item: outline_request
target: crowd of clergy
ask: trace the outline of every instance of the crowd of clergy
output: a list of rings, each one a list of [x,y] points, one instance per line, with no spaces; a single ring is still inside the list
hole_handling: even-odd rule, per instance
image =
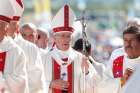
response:
[[[56,14],[53,18],[51,22],[51,34],[45,29],[41,28],[37,28],[33,23],[26,23],[20,26],[20,20],[24,11],[24,5],[22,0],[1,0],[0,3],[0,93],[140,93],[140,85],[139,87],[140,79],[140,25],[140,18],[135,18],[128,20],[127,25],[123,30],[122,36],[124,45],[120,48],[116,49],[112,52],[111,56],[106,65],[105,65],[100,62],[95,61],[91,54],[91,43],[82,38],[77,39],[73,46],[71,45],[73,34],[76,30],[73,26],[76,19],[76,15],[69,5],[64,5]],[[48,46],[48,42],[51,36],[52,46]]]

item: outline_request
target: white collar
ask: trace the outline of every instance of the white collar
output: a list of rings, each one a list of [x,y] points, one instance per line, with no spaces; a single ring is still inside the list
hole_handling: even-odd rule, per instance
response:
[[[8,51],[8,50],[12,48],[14,42],[13,41],[11,37],[7,36],[3,37],[5,38],[0,42],[0,52]]]
[[[139,64],[140,66],[140,56],[136,58],[132,59],[128,58],[128,56],[126,56],[125,59],[125,63],[128,69],[129,68],[130,68],[134,70],[136,69]]]
[[[17,42],[20,40],[20,41],[23,40],[24,42],[24,40],[21,35],[20,32],[19,34],[15,34],[15,36],[14,41]]]
[[[64,65],[67,66],[73,62],[75,58],[75,54],[72,48],[70,48],[66,51],[62,51],[58,49],[55,47],[52,51],[51,55],[53,59],[55,59],[59,65],[63,66],[62,64],[66,62],[61,59],[64,58],[68,58],[67,65]]]

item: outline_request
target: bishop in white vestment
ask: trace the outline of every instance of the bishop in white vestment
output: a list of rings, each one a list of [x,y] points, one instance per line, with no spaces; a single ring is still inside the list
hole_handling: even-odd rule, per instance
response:
[[[3,87],[4,85],[4,90],[8,92],[9,93],[24,93],[25,89],[25,64],[26,60],[25,56],[23,52],[16,44],[10,37],[4,37],[4,38],[0,43],[0,87]]]
[[[106,90],[110,90],[106,92],[111,93],[119,93],[123,86],[124,88],[125,86],[125,85],[129,79],[130,79],[133,74],[138,68],[138,67],[140,64],[140,48],[139,50],[140,44],[140,31],[139,33],[140,29],[139,26],[135,25],[133,25],[128,27],[124,30],[123,34],[124,46],[123,48],[116,49],[112,54],[108,65],[108,69],[106,73],[105,72],[106,76],[106,80],[105,78],[104,83],[105,85],[102,87]]]
[[[9,37],[6,36],[6,32],[8,29],[8,25],[11,20],[11,18],[14,14],[14,9],[12,5],[13,1],[11,0],[2,0],[0,4],[0,92],[3,93],[24,93],[25,91],[25,65],[26,59],[24,53],[19,46],[15,44],[13,40]]]
[[[74,21],[74,14],[72,10],[70,9],[68,5],[65,5],[58,13],[54,18],[52,23],[53,27],[53,36],[55,45],[52,50],[48,52],[45,58],[46,58],[46,62],[44,64],[44,68],[46,79],[46,90],[50,93],[93,93],[94,89],[91,85],[90,83],[94,83],[95,82],[90,82],[91,79],[97,79],[97,74],[95,70],[93,72],[92,65],[91,66],[90,62],[84,62],[87,61],[84,56],[80,53],[76,51],[71,48],[70,44],[72,33],[74,30],[72,26]],[[82,68],[83,63],[85,63],[85,72]]]
[[[15,7],[15,9],[16,9],[13,17],[10,23],[8,32],[6,33],[13,38],[16,43],[17,44],[21,47],[25,54],[26,58],[26,64],[27,78],[27,82],[28,80],[26,88],[27,93],[29,92],[30,93],[36,93],[43,92],[43,81],[44,83],[43,78],[44,80],[43,71],[43,67],[41,57],[38,49],[37,46],[23,39],[19,31],[19,21],[21,17],[24,10],[24,8],[22,0],[15,0],[14,4],[13,2],[13,7]]]

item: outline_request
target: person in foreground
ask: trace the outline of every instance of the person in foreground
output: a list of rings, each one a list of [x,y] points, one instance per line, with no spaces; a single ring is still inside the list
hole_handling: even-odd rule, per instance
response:
[[[25,77],[25,69],[26,59],[24,53],[21,49],[11,38],[6,35],[6,33],[8,29],[9,24],[11,20],[11,18],[14,14],[14,9],[12,5],[13,2],[9,0],[2,0],[0,4],[0,93],[24,93],[25,91],[26,80]]]
[[[55,45],[52,49],[52,50],[47,53],[46,56],[46,61],[44,65],[46,80],[46,91],[47,89],[49,93],[93,93],[94,90],[92,86],[91,88],[89,81],[94,78],[91,78],[94,76],[95,80],[97,78],[95,74],[97,74],[92,67],[92,65],[87,61],[87,57],[71,48],[71,44],[72,34],[74,30],[72,26],[75,18],[74,14],[70,7],[67,5],[66,5],[57,13],[52,22],[53,31],[52,32]]]

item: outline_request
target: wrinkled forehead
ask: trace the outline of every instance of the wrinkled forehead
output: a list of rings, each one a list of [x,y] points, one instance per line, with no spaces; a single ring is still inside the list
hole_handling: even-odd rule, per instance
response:
[[[124,35],[123,38],[125,40],[136,40],[137,39],[137,35],[136,34],[132,34],[128,33]]]
[[[9,24],[9,23],[2,20],[0,20],[0,24],[7,24],[5,25]]]
[[[37,33],[37,31],[33,28],[29,26],[25,26],[23,27],[21,32],[24,33]]]
[[[28,27],[27,27],[23,29],[22,32],[23,33],[33,33],[34,31],[34,30]]]
[[[35,25],[31,23],[26,23],[21,27],[21,31],[27,30],[36,31],[37,30]]]
[[[0,28],[3,28],[8,25],[8,23],[4,21],[0,20]]]
[[[19,24],[19,21],[10,21],[10,25],[14,25]]]
[[[53,35],[67,35],[71,36],[72,34],[72,32],[64,31],[62,32],[53,33]]]

